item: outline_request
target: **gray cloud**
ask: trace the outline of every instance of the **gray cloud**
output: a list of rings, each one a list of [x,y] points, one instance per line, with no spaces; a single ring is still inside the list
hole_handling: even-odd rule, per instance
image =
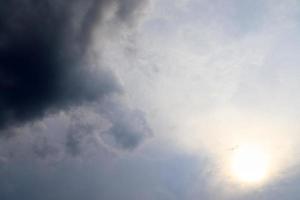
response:
[[[114,15],[114,20],[127,24],[132,23],[138,15],[140,9],[144,6],[146,1],[129,0],[125,1],[85,0],[66,1],[52,0],[41,1],[25,0],[16,0],[8,1],[4,0],[0,4],[0,102],[0,129],[4,129],[40,118],[59,111],[68,109],[72,106],[80,105],[98,100],[113,93],[118,93],[121,89],[112,72],[102,67],[93,68],[94,63],[88,59],[88,54],[92,40],[92,34],[97,25],[101,26],[101,20],[105,18],[105,14],[111,14],[113,5],[117,8]],[[119,30],[116,26],[114,31]]]
[[[154,155],[153,159],[148,159],[144,157],[134,156],[127,156],[123,159],[109,159],[98,155],[92,158],[83,158],[80,163],[75,159],[71,159],[58,163],[54,166],[47,166],[26,161],[11,163],[0,167],[0,198],[4,200],[27,199],[34,200],[39,199],[54,200],[70,199],[81,200],[85,199],[94,200],[100,199],[113,200],[124,199],[129,200],[137,200],[141,199],[150,200],[157,199],[162,200],[189,199],[189,192],[187,186],[192,186],[197,177],[197,159],[183,155],[179,155],[168,152],[166,157],[165,152],[163,157],[160,153]],[[173,172],[177,172],[176,176],[173,176]]]
[[[144,139],[151,136],[152,132],[147,123],[144,113],[138,110],[130,108],[123,103],[111,100],[109,101],[104,101],[96,106],[83,109],[83,111],[76,112],[71,118],[71,122],[66,137],[66,151],[75,156],[80,154],[84,149],[100,146],[104,144],[108,148],[126,150],[124,149],[131,150],[138,146]]]
[[[147,123],[145,119],[144,113],[139,110],[129,108],[119,103],[115,103],[109,102],[109,104],[105,104],[104,109],[100,109],[100,113],[105,113],[103,114],[107,117],[112,125],[108,129],[103,132],[106,137],[111,143],[120,148],[131,149],[135,148],[143,139],[153,134]]]
[[[143,0],[74,0],[70,1],[4,0],[0,3],[0,112],[2,136],[15,136],[8,139],[0,136],[0,200],[28,199],[59,200],[77,200],[142,200],[241,200],[254,199],[263,200],[299,199],[298,143],[299,121],[297,88],[299,84],[297,61],[299,27],[295,24],[299,5],[294,0],[277,2],[256,0],[252,1],[168,0],[158,1],[147,21],[135,32],[136,19],[140,17],[147,2]],[[266,182],[251,186],[238,179],[231,169],[234,154],[243,144],[247,146],[247,141],[263,145],[270,156],[271,171]],[[16,66],[19,62],[30,66],[45,66],[45,74],[37,67],[32,69],[33,75]],[[150,121],[156,137],[136,148],[143,140],[152,134],[146,119]],[[35,89],[26,96],[23,88]],[[10,100],[15,95],[19,97],[13,105]],[[46,88],[51,88],[43,91],[37,82]],[[35,79],[39,71],[42,79]],[[50,64],[43,60],[51,60]]]
[[[40,158],[45,159],[50,156],[53,155],[57,154],[59,150],[53,145],[52,145],[46,137],[43,137],[41,138],[33,144],[32,149],[34,154],[38,156]]]

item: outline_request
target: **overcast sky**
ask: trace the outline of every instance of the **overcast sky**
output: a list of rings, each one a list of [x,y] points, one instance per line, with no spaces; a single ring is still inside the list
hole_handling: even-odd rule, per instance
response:
[[[169,200],[292,200],[300,198],[300,149],[300,103],[300,38],[300,2],[295,0],[78,0],[1,0],[0,5],[0,200],[9,200]],[[250,147],[250,154],[260,148],[259,155],[266,155],[267,171],[264,179],[257,183],[248,183],[239,178],[239,172],[230,169],[235,155],[246,147]],[[248,162],[248,155],[243,155]]]

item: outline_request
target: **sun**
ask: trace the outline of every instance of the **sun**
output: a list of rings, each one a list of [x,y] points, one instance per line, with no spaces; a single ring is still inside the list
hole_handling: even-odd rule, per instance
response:
[[[269,161],[268,157],[266,153],[263,149],[253,145],[248,145],[246,146],[241,146],[235,149],[233,154],[231,166],[232,171],[233,175],[237,180],[241,182],[250,184],[259,183],[265,180],[268,174],[269,168]]]

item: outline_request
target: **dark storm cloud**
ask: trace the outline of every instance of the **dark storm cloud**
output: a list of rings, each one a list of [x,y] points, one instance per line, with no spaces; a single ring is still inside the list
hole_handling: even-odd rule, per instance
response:
[[[92,63],[87,59],[93,31],[97,24],[103,25],[101,20],[113,5],[117,7],[114,18],[120,22],[130,24],[137,15],[139,9],[144,6],[146,1],[126,0],[75,0],[71,1],[53,0],[1,0],[0,5],[0,130],[4,129],[40,118],[62,109],[67,109],[71,106],[81,105],[87,102],[95,101],[121,90],[112,73],[107,70],[101,70],[90,67]],[[114,31],[117,31],[117,26]]]

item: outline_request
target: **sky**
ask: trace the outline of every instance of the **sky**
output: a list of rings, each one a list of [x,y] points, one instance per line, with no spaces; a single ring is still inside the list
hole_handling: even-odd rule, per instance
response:
[[[300,173],[299,169],[300,159],[300,125],[300,96],[298,92],[300,88],[300,2],[296,0],[130,0],[1,0],[0,5],[0,200],[67,200],[197,200],[292,200],[299,198]]]

